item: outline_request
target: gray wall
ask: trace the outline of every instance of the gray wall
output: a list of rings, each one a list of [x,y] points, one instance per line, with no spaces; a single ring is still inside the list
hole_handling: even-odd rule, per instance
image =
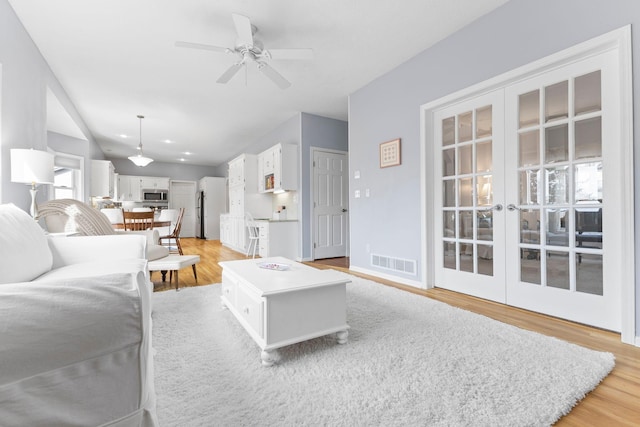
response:
[[[362,180],[351,180],[351,188],[370,186],[372,194],[371,199],[351,199],[351,265],[372,270],[365,247],[370,243],[372,251],[402,258],[421,260],[420,229],[420,185],[419,181],[420,131],[419,106],[426,103],[628,24],[640,29],[640,2],[636,0],[512,0],[354,93],[350,98],[350,138],[349,145],[351,170],[361,170]],[[378,143],[398,137],[402,138],[402,166],[384,169],[378,167]],[[638,129],[640,57],[640,34],[633,30],[634,126]],[[640,233],[640,212],[638,205],[640,190],[640,174],[635,174],[635,213],[636,233]],[[634,141],[634,165],[640,158],[640,137],[637,132]],[[636,277],[636,306],[640,306],[640,279]],[[640,260],[640,251],[636,251],[636,257]],[[640,318],[637,322],[640,331]]]
[[[248,149],[242,152],[257,154],[278,143],[298,145],[299,149],[299,208],[300,230],[302,239],[302,248],[301,255],[303,259],[310,259],[311,255],[312,240],[310,223],[311,219],[311,180],[310,153],[311,147],[317,147],[344,151],[348,151],[348,126],[347,122],[306,113],[299,113],[278,126],[262,137],[250,144]],[[236,155],[243,154],[239,151]]]
[[[218,174],[218,168],[211,166],[205,166],[157,162],[155,161],[145,167],[139,167],[134,164],[128,159],[118,159],[108,158],[114,165],[116,173],[123,175],[162,177],[168,177],[173,180],[192,181],[197,181],[201,178],[207,176],[226,176],[226,174]]]
[[[0,0],[0,60],[2,75],[0,91],[1,98],[0,179],[0,203],[13,203],[28,212],[30,204],[30,196],[25,185],[11,182],[10,155],[10,148],[31,148],[46,151],[48,146],[46,103],[47,99],[47,86],[51,89],[77,125],[90,141],[85,143],[90,147],[95,144],[87,128],[46,62],[18,19],[7,0]],[[41,192],[37,200],[42,200],[46,192]],[[88,152],[92,152],[93,148],[89,148]],[[86,172],[90,174],[89,167]]]
[[[300,195],[301,203],[302,235],[302,259],[311,259],[313,240],[311,226],[312,180],[311,151],[312,147],[343,151],[348,151],[348,123],[344,121],[328,118],[306,113],[301,113],[301,147],[300,157],[301,187],[302,191]]]

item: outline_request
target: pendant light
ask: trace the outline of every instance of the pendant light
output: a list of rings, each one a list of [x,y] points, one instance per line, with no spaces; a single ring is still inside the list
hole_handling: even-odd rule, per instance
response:
[[[153,159],[144,156],[142,146],[142,120],[145,117],[141,115],[137,115],[137,117],[140,121],[140,138],[138,148],[137,146],[138,151],[138,155],[128,157],[134,164],[140,167],[146,167],[149,163],[153,162]]]

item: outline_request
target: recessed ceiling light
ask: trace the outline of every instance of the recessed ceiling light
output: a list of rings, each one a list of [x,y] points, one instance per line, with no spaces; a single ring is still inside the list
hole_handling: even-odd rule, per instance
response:
[[[168,139],[165,139],[164,142],[168,144],[172,143],[174,142]]]
[[[125,134],[121,134],[117,136],[120,136],[118,137],[125,139],[129,137]]]
[[[193,153],[186,151],[188,152],[184,152],[185,155],[190,155]]]
[[[187,160],[183,158],[179,158],[181,159],[177,159],[182,162],[186,161]]]

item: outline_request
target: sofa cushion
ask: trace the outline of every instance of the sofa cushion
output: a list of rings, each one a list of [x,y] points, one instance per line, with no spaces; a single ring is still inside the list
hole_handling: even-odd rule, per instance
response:
[[[22,210],[12,204],[0,205],[0,252],[0,284],[29,281],[49,271],[52,266],[52,254],[50,250],[45,232],[32,217]]]
[[[36,282],[54,281],[78,278],[92,278],[117,273],[134,273],[146,270],[146,260],[142,259],[107,259],[67,265],[50,271],[33,280]],[[91,280],[86,281],[91,283]]]

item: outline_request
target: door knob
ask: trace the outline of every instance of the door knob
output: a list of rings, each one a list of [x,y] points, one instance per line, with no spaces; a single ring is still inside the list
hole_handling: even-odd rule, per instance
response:
[[[502,204],[497,204],[488,208],[482,209],[477,210],[480,212],[486,212],[494,210],[499,212],[503,210],[503,208]]]
[[[343,208],[342,211],[343,213],[349,211],[347,209]]]

